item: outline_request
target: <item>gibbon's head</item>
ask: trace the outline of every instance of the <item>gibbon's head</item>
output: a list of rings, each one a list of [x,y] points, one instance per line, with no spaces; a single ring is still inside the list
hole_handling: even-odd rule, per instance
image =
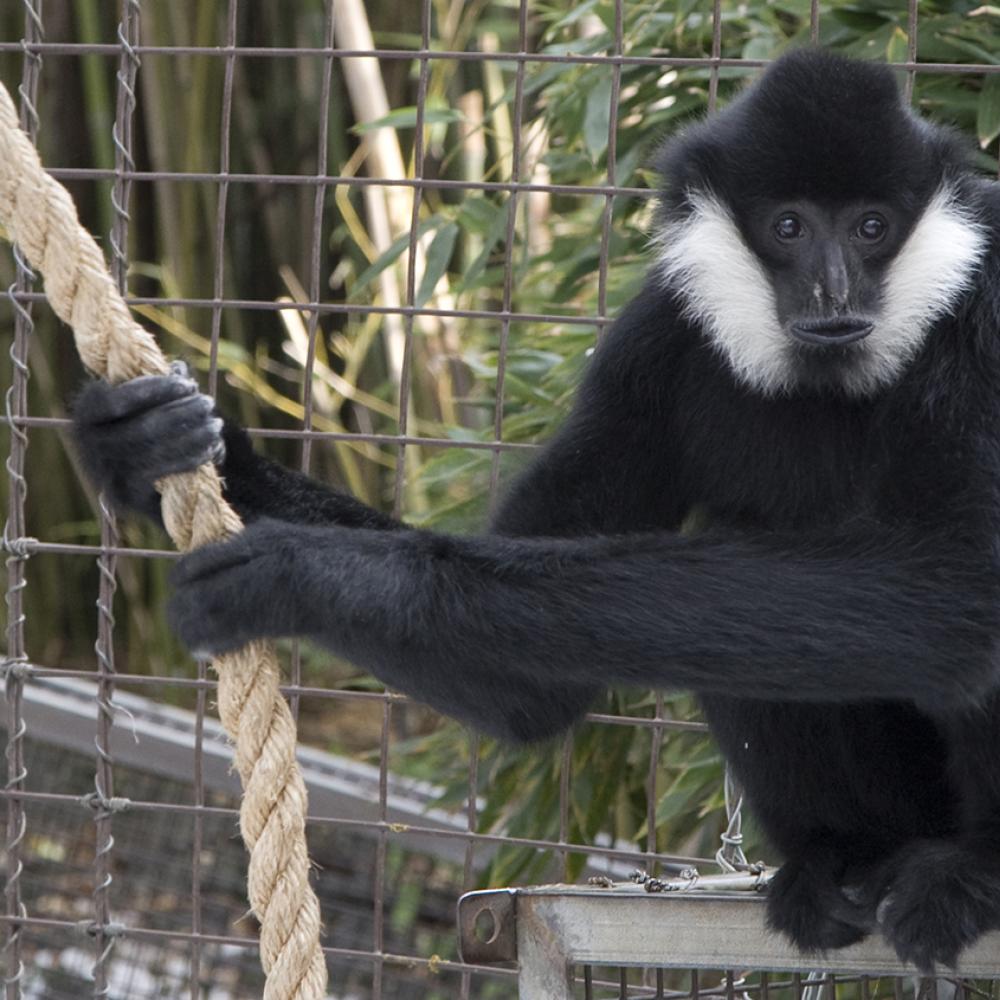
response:
[[[669,141],[657,163],[665,182],[657,235],[659,273],[685,304],[688,315],[699,322],[740,381],[768,394],[810,387],[835,388],[857,397],[894,381],[919,348],[935,321],[953,310],[974,279],[987,236],[958,194],[969,169],[964,149],[949,132],[920,120],[904,105],[892,71],[885,65],[854,61],[820,50],[802,49],[783,56],[756,83],[727,108]]]

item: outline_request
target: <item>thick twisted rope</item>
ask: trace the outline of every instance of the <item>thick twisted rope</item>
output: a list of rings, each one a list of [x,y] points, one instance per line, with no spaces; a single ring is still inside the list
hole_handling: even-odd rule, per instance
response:
[[[326,968],[319,942],[320,918],[318,901],[308,881],[309,865],[305,836],[307,793],[295,756],[295,723],[279,689],[280,672],[272,646],[254,642],[237,652],[220,657],[212,664],[219,674],[218,700],[220,717],[235,746],[235,764],[245,789],[240,814],[241,833],[249,851],[248,898],[260,925],[260,957],[266,974],[265,1000],[317,1000],[325,995]],[[78,351],[88,370],[113,382],[170,370],[152,335],[134,321],[107,270],[103,255],[91,235],[80,225],[69,193],[44,171],[35,148],[20,128],[11,95],[0,85],[0,223],[44,280],[48,299],[56,314],[72,327]],[[227,538],[243,528],[237,514],[225,503],[216,470],[208,464],[191,473],[169,477],[161,483],[163,519],[178,549],[185,550]]]

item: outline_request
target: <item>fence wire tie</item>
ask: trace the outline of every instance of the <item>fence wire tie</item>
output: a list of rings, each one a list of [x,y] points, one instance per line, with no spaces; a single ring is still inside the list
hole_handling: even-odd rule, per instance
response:
[[[716,855],[716,862],[726,871],[735,872],[747,870],[748,866],[742,851],[743,836],[739,828],[733,830],[734,820],[730,818],[730,828],[722,832],[719,838],[722,845]],[[735,819],[738,823],[738,813]]]
[[[18,560],[27,560],[39,544],[39,540],[31,536],[10,537],[5,529],[2,536],[1,548],[10,555],[7,561]]]
[[[647,893],[659,893],[664,892],[679,891],[679,887],[673,885],[668,882],[651,875],[643,869],[636,869],[629,874],[629,879],[635,883],[642,886]],[[691,880],[691,885],[685,888],[691,888],[697,880],[697,873]]]
[[[107,818],[114,814],[126,811],[132,807],[133,801],[127,797],[107,797],[96,790],[81,796],[77,800],[79,804],[96,812],[98,818]]]
[[[5,682],[12,679],[23,680],[30,678],[35,673],[36,667],[23,658],[3,658],[0,662],[0,680]]]
[[[753,1000],[750,994],[747,990],[740,988],[747,985],[749,972],[743,972],[738,978],[734,978],[731,984],[733,991],[739,990],[739,995],[742,1000]],[[720,982],[720,987],[728,992],[729,985],[725,979]]]
[[[103,923],[93,920],[80,920],[73,925],[76,931],[85,936],[95,939],[100,936],[113,939],[126,936],[130,929],[125,923],[114,921]]]
[[[127,719],[133,740],[138,746],[141,742],[138,730],[138,724],[134,713],[111,697],[105,697],[100,700],[101,710],[106,713],[112,726],[120,726],[119,715],[123,716]],[[97,746],[97,740],[95,736],[95,746]],[[98,753],[102,751],[98,745]]]

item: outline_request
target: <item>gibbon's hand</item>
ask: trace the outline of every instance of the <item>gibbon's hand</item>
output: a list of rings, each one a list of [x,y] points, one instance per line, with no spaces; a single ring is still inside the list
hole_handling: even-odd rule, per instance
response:
[[[95,486],[106,493],[116,507],[134,509],[160,522],[159,497],[154,482],[171,474],[190,471],[207,462],[224,462],[223,422],[215,410],[214,399],[200,393],[183,362],[173,362],[170,376],[143,376],[115,386],[99,378],[87,384],[73,404],[74,434],[84,467]]]
[[[251,640],[284,636],[304,636],[375,675],[384,683],[494,735],[522,742],[542,739],[565,728],[586,711],[601,685],[576,674],[589,645],[587,635],[540,634],[536,599],[514,597],[513,606],[504,602],[508,573],[518,570],[508,559],[520,545],[507,539],[460,539],[412,530],[359,529],[334,525],[298,525],[261,518],[228,542],[204,547],[181,559],[172,577],[178,589],[169,607],[169,620],[183,642],[199,656],[227,652]],[[547,680],[546,665],[568,642],[570,647]],[[528,658],[519,663],[519,650]]]
[[[230,540],[202,547],[184,557],[170,575],[176,589],[168,610],[170,624],[181,640],[197,656],[212,655],[237,649],[251,640],[297,634],[305,624],[299,594],[302,583],[303,562],[302,553],[310,551],[309,542],[298,537],[303,531],[302,526],[261,518]]]
[[[249,435],[237,422],[221,419],[212,397],[201,393],[182,362],[173,362],[170,375],[141,377],[115,386],[103,380],[93,380],[80,393],[73,406],[74,434],[83,466],[96,487],[106,493],[115,507],[133,509],[162,524],[156,481],[173,473],[189,471],[209,461],[215,463],[223,480],[223,495],[245,522],[267,517],[300,524],[337,525],[398,532],[404,524],[343,492],[318,483],[255,452]]]

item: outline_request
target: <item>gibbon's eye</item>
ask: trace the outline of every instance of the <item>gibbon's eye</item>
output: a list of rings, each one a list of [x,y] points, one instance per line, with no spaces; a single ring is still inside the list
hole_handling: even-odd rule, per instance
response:
[[[858,224],[856,230],[856,234],[858,238],[867,242],[876,242],[882,239],[887,230],[887,223],[882,217],[876,214],[871,214],[863,217]]]
[[[774,224],[774,231],[777,238],[784,241],[788,241],[800,238],[804,232],[804,228],[798,217],[793,214],[786,214],[779,217]]]

